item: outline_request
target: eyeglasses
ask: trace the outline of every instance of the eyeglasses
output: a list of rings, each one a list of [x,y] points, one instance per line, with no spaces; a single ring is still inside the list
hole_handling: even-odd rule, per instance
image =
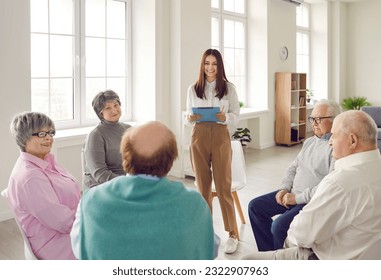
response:
[[[54,130],[50,130],[48,131],[40,131],[32,134],[32,136],[38,136],[36,137],[42,138],[46,137],[48,135],[51,137],[55,136],[56,131]]]
[[[323,119],[332,118],[333,118],[332,116],[329,116],[325,117],[308,117],[308,121],[312,124],[315,122],[316,124],[320,124],[321,123]]]

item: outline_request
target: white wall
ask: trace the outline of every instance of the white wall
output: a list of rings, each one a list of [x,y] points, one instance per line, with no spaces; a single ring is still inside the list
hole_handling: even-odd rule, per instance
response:
[[[156,77],[156,67],[157,63],[156,58],[156,39],[155,35],[156,29],[156,2],[153,0],[140,0],[132,2],[132,83],[133,101],[132,99],[133,108],[141,108],[141,110],[133,110],[133,119],[139,122],[155,119],[156,111],[156,98],[155,94],[157,78]],[[138,104],[143,104],[146,106],[141,106]]]
[[[17,112],[29,110],[31,102],[30,99],[30,53],[29,49],[30,43],[29,36],[30,32],[29,25],[29,6],[25,0],[2,0],[0,3],[0,79],[2,103],[0,113],[0,129],[1,133],[0,156],[0,190],[3,190],[7,185],[9,176],[15,162],[19,154],[19,150],[9,132],[9,126],[13,117]],[[9,217],[9,210],[4,200],[0,197],[0,220]]]
[[[347,47],[346,58],[347,63],[346,88],[346,96],[366,96],[373,105],[381,106],[381,73],[380,69],[381,61],[381,34],[380,30],[381,24],[381,18],[380,14],[381,8],[381,1],[377,0],[367,0],[367,1],[349,4],[347,10],[347,39],[345,43]]]
[[[327,97],[340,103],[345,96],[346,92],[346,75],[347,65],[346,54],[347,48],[346,44],[347,30],[347,20],[346,16],[347,12],[347,4],[337,1],[328,4],[327,8],[328,16],[328,61],[327,59],[328,66],[327,70],[328,76],[328,90]]]
[[[267,10],[268,0],[258,0],[256,1],[247,1],[247,34],[248,32],[247,41],[247,69],[248,73],[247,78],[247,106],[260,110],[268,109],[268,102],[269,102],[267,93],[268,91],[268,34],[268,15]]]
[[[328,25],[329,27],[328,5],[327,1],[326,2],[318,3],[311,6],[311,39],[314,43],[310,48],[311,53],[310,62],[311,73],[314,73],[313,77],[309,77],[310,81],[309,88],[314,90],[314,98],[317,99],[327,98],[329,90],[328,88],[329,82],[329,78],[331,74],[328,63],[329,59],[328,57],[330,48],[329,47],[329,32]]]
[[[312,50],[313,60],[313,70],[316,75],[313,80],[313,88],[323,94],[327,88],[327,97],[341,103],[344,98],[352,96],[365,96],[374,106],[381,106],[381,90],[379,66],[381,62],[381,37],[379,29],[381,25],[381,18],[378,13],[381,9],[381,1],[377,0],[364,0],[353,2],[329,1],[326,3],[319,3],[311,5],[315,19],[313,23],[313,27],[316,31],[313,39],[319,38],[318,43]],[[327,25],[326,34],[324,34],[324,25]],[[328,52],[326,54],[325,47],[326,43]]]
[[[185,1],[171,0],[169,12],[170,16],[170,36],[170,58],[166,65],[170,67],[170,91],[166,93],[170,106],[167,112],[171,117],[170,126],[177,136],[179,151],[184,150],[182,144],[184,143],[182,121],[182,111],[186,110],[186,97],[188,87],[196,81],[198,77],[200,63],[203,52],[210,47],[211,28],[210,7],[209,1],[201,0]],[[175,162],[171,172],[172,175],[181,176],[183,167],[183,155],[180,151],[179,156],[179,160]]]
[[[275,72],[296,72],[296,7],[287,3],[276,0],[270,0],[267,4],[267,24],[268,28],[267,33],[267,42],[268,46],[267,51],[267,69],[268,107],[270,113],[260,118],[259,131],[253,133],[259,133],[260,137],[259,148],[265,148],[274,145],[275,110]],[[279,56],[279,51],[282,46],[287,46],[289,53],[288,59],[284,61],[281,60]],[[257,65],[258,69],[262,69],[262,65]]]

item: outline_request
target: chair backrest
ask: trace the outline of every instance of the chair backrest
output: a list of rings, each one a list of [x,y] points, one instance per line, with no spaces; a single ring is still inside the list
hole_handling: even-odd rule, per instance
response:
[[[247,182],[246,173],[246,168],[245,159],[242,146],[239,140],[234,140],[232,142],[231,140],[232,154],[232,191],[240,189],[246,186]]]
[[[371,106],[364,106],[360,108],[362,109],[361,110],[365,112],[371,116],[374,120],[378,128],[380,128],[381,126],[381,107]]]
[[[232,155],[232,192],[236,191],[245,187],[247,183],[246,172],[246,167],[244,155],[242,146],[239,140],[233,140],[231,141]],[[212,192],[216,192],[215,188],[214,181],[213,179],[212,186]]]
[[[19,229],[23,239],[24,243],[24,251],[25,259],[28,260],[36,260],[38,259],[34,254],[31,247],[29,240],[24,231],[21,225],[15,217],[15,219],[16,223]],[[8,198],[7,189],[4,189],[1,193],[1,194],[8,202]],[[9,205],[9,202],[8,203]]]
[[[81,176],[82,183],[81,181],[81,186],[82,194],[86,189],[87,191],[87,189],[84,184],[85,180],[85,164],[86,166],[85,160],[84,149],[84,145],[81,149],[81,171],[82,177]]]
[[[361,260],[381,260],[381,239],[379,239],[369,247],[359,258]]]

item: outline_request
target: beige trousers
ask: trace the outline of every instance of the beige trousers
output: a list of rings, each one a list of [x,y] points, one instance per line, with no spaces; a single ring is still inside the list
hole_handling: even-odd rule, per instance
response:
[[[227,126],[211,122],[202,122],[196,124],[192,131],[190,154],[192,166],[196,181],[197,188],[204,198],[212,211],[212,191],[211,193],[212,178],[214,180],[216,191],[220,203],[224,224],[225,230],[229,232],[229,235],[236,235],[238,238],[238,233],[235,214],[234,201],[231,192],[232,175],[231,174],[231,163],[232,157],[231,142]]]

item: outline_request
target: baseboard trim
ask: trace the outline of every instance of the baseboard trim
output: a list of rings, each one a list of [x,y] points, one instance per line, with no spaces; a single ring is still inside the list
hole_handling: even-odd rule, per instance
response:
[[[260,149],[264,149],[269,148],[275,146],[275,142],[267,142],[269,143],[262,144],[260,145]]]
[[[6,211],[0,212],[0,222],[14,218],[13,215],[9,209],[8,211]]]

